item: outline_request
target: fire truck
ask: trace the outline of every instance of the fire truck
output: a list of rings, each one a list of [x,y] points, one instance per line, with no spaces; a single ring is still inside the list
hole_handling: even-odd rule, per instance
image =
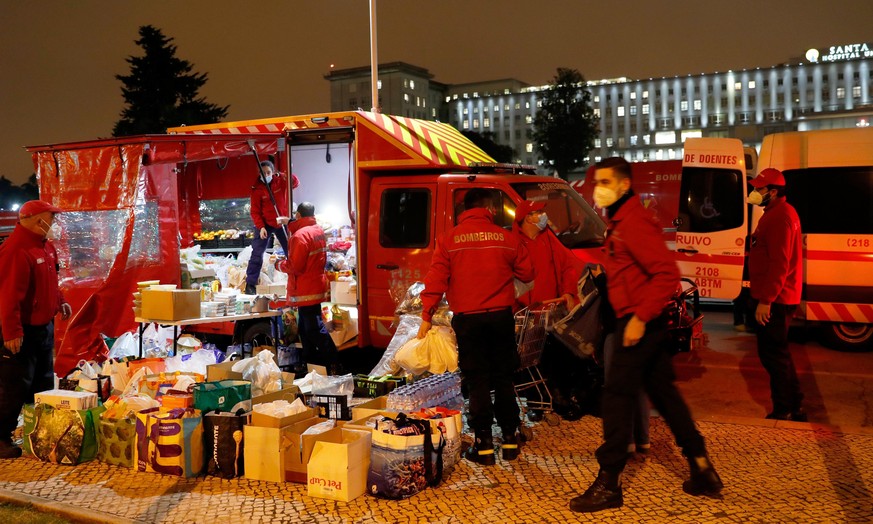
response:
[[[510,229],[518,203],[524,199],[543,201],[559,240],[584,260],[598,260],[606,225],[577,192],[560,179],[535,175],[533,167],[499,164],[447,124],[360,111],[283,117],[173,128],[164,134],[29,147],[37,172],[42,198],[68,211],[60,216],[65,233],[58,246],[62,261],[61,285],[75,312],[70,321],[56,325],[58,346],[57,371],[64,374],[82,358],[92,358],[105,350],[101,335],[117,336],[136,327],[129,301],[138,281],[155,279],[180,284],[180,249],[194,244],[194,235],[202,230],[204,209],[245,204],[258,175],[258,159],[271,158],[281,172],[294,174],[299,180],[298,189],[289,188],[289,202],[314,202],[318,218],[352,229],[358,247],[353,269],[357,281],[355,302],[359,326],[356,346],[385,348],[393,335],[396,303],[411,284],[423,279],[429,267],[436,237],[454,225],[463,208],[464,194],[473,187],[489,189],[497,206],[496,223]],[[235,326],[235,335],[250,330],[251,326]]]

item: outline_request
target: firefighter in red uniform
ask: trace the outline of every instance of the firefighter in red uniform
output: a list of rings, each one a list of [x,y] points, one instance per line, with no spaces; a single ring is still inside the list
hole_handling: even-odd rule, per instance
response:
[[[644,208],[632,190],[631,170],[627,160],[615,157],[600,161],[596,166],[594,197],[598,206],[607,210],[609,221],[606,245],[607,298],[616,315],[616,343],[611,364],[606,373],[602,407],[604,443],[595,451],[600,470],[596,479],[584,494],[571,500],[569,509],[579,512],[591,512],[620,507],[623,503],[621,477],[628,455],[628,443],[631,439],[633,410],[638,401],[640,390],[644,388],[650,400],[669,426],[690,465],[690,480],[684,482],[683,489],[693,495],[718,493],[723,485],[707,456],[703,438],[697,429],[685,402],[675,385],[670,350],[665,344],[668,335],[667,320],[661,315],[665,305],[679,286],[679,273],[671,252],[665,246],[657,220],[652,213]]]
[[[532,289],[518,297],[519,304],[526,306],[557,298],[563,298],[569,308],[573,307],[579,278],[584,265],[549,229],[548,216],[544,209],[546,202],[525,200],[517,206],[513,228],[527,249],[536,272],[536,278]],[[548,381],[554,409],[566,420],[577,420],[583,416],[583,408],[573,394],[574,386],[579,386],[584,364],[562,344],[549,335],[543,352],[540,367]],[[535,419],[541,415],[538,409],[527,413]],[[531,388],[530,395],[537,395],[535,388]],[[533,396],[531,400],[538,401],[542,400]]]
[[[53,226],[54,215],[62,211],[44,201],[34,200],[24,204],[19,211],[19,222],[11,235],[0,247],[0,350],[0,459],[20,457],[22,451],[12,444],[11,436],[16,427],[21,408],[26,403],[32,403],[34,393],[52,389],[54,385],[52,320],[59,312],[65,320],[71,315],[71,309],[58,289],[58,264],[55,249],[46,239],[57,235],[57,226]]]
[[[788,331],[791,320],[801,299],[802,277],[802,245],[801,226],[797,212],[785,199],[785,180],[782,172],[768,167],[748,183],[755,189],[749,195],[749,203],[766,207],[752,238],[749,259],[750,288],[755,314],[759,359],[770,376],[771,396],[774,410],[765,418],[782,420],[807,421],[807,416],[801,405],[803,399],[793,361],[788,346]]]
[[[324,231],[316,222],[314,205],[308,202],[299,204],[296,214],[298,218],[290,224],[289,229],[291,236],[288,247],[288,259],[277,261],[276,268],[288,274],[287,293],[288,306],[297,307],[299,332],[303,351],[303,359],[305,363],[311,363],[317,352],[321,355],[319,361],[328,367],[329,374],[338,374],[338,351],[324,325],[321,312],[321,303],[329,300],[329,283],[325,273],[327,246]]]
[[[458,225],[437,239],[431,267],[425,278],[425,288],[420,294],[422,302],[422,322],[417,338],[424,338],[431,327],[431,319],[444,293],[453,313],[452,326],[456,334],[462,378],[469,394],[469,424],[475,434],[475,444],[468,449],[466,456],[469,460],[485,465],[495,464],[491,427],[495,417],[502,430],[502,456],[504,460],[513,460],[519,455],[519,412],[512,378],[520,363],[515,341],[512,306],[515,300],[513,278],[527,283],[534,279],[535,273],[526,249],[517,236],[493,223],[494,209],[491,195],[487,190],[476,188],[468,191],[464,199],[465,210],[458,218]],[[495,398],[493,406],[490,392],[493,388]]]
[[[254,294],[257,286],[263,262],[263,256],[272,236],[276,236],[286,255],[288,251],[288,241],[281,226],[289,222],[288,211],[287,179],[280,173],[276,173],[272,162],[264,160],[260,164],[266,179],[266,185],[260,177],[252,188],[250,204],[250,213],[254,223],[255,233],[252,243],[252,251],[247,268],[245,293]],[[292,174],[292,187],[296,188],[298,184],[297,178]],[[268,192],[268,187],[276,203],[275,208]]]

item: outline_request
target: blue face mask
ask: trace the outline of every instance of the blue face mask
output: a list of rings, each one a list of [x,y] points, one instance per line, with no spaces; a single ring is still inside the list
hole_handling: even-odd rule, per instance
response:
[[[539,229],[539,230],[543,230],[547,227],[548,223],[548,217],[546,213],[542,213],[539,218],[537,224],[536,224]]]

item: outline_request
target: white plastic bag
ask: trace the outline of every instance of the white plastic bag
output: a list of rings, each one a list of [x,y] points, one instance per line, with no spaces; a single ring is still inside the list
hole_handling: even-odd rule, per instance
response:
[[[120,359],[129,356],[137,356],[139,351],[139,333],[136,331],[124,333],[115,340],[107,358],[114,359]]]
[[[253,397],[281,390],[282,386],[281,371],[275,362],[273,353],[267,349],[259,353],[256,357],[244,359],[237,362],[232,366],[232,371],[239,372],[243,374],[243,380],[248,380],[252,382],[251,391]]]
[[[395,356],[395,362],[404,370],[414,375],[420,375],[429,369],[430,365],[428,351],[427,347],[425,343],[426,337],[422,339],[414,338],[407,341],[397,352]]]
[[[433,326],[424,339],[428,351],[429,361],[429,371],[433,374],[439,374],[456,371],[458,367],[458,357],[456,341],[454,333],[450,328],[442,326]]]

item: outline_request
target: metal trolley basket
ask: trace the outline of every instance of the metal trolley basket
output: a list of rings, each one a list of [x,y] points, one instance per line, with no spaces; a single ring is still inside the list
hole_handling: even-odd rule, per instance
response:
[[[527,416],[529,410],[541,410],[547,423],[554,426],[560,424],[560,418],[553,411],[551,394],[541,373],[538,368],[545,344],[550,318],[554,318],[556,303],[552,302],[544,304],[535,308],[525,308],[515,313],[515,328],[517,348],[520,359],[520,364],[515,377],[515,392],[522,410],[523,416]],[[532,438],[532,431],[529,427],[521,426],[522,436],[528,440]],[[521,402],[522,394],[530,390],[536,391],[536,395],[526,395],[527,401]]]

